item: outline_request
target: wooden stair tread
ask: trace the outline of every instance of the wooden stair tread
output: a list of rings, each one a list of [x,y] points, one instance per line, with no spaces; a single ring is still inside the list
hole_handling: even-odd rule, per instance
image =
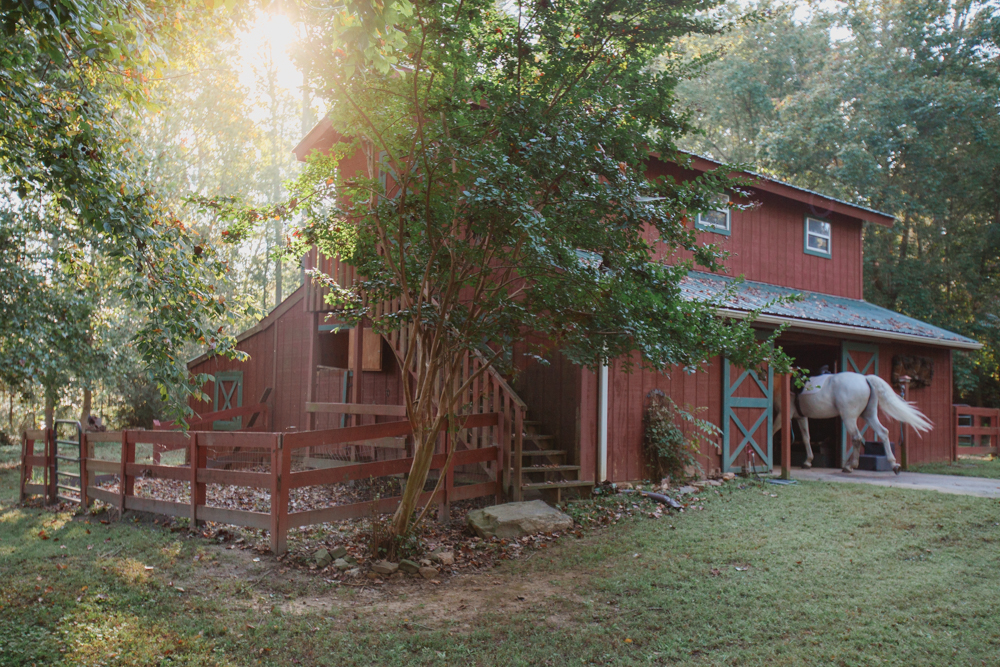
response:
[[[550,466],[530,466],[522,467],[522,473],[529,472],[555,472],[578,471],[580,470],[580,466],[572,465],[554,465]]]
[[[564,455],[567,453],[563,450],[559,450],[554,449],[550,450],[522,450],[522,456],[557,456]]]
[[[521,485],[521,490],[532,490],[573,488],[588,487],[592,487],[595,483],[591,481],[569,480],[553,482],[525,483]]]
[[[526,440],[531,440],[535,441],[540,440],[550,440],[554,439],[554,435],[532,434],[528,433],[524,433],[522,437]]]

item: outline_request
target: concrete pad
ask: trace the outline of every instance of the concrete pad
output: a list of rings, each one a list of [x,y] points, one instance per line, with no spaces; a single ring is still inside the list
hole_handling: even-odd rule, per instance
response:
[[[828,468],[798,469],[793,467],[792,476],[796,480],[864,484],[889,487],[936,491],[944,493],[992,498],[1000,498],[1000,480],[984,478],[905,472],[896,475],[890,472],[863,471],[857,470],[851,473],[843,473],[840,469]]]

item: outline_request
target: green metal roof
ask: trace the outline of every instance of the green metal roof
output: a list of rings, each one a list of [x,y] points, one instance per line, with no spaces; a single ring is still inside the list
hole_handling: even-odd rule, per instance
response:
[[[853,333],[875,337],[961,349],[980,349],[983,345],[974,340],[947,330],[860,300],[750,281],[737,282],[733,294],[726,294],[726,288],[734,283],[733,278],[691,270],[681,285],[682,295],[689,300],[714,301],[723,313],[737,315],[762,308],[762,315],[757,319],[762,323],[790,323],[793,327],[840,333]],[[797,296],[799,300],[788,303],[770,303],[778,299]]]

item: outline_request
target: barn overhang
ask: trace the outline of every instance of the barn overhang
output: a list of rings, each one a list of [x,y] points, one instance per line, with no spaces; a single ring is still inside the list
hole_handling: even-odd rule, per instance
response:
[[[848,336],[858,336],[963,350],[977,350],[983,347],[981,343],[961,335],[873,304],[860,300],[751,281],[738,281],[728,277],[701,272],[691,271],[680,286],[684,299],[716,303],[719,314],[726,317],[745,318],[752,312],[758,312],[755,322],[766,325],[788,325],[792,330]]]

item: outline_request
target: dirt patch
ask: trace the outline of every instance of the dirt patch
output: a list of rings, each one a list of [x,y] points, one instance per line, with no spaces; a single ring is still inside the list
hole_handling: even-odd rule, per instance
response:
[[[583,600],[577,592],[580,585],[592,577],[588,572],[575,571],[565,573],[505,574],[462,574],[436,585],[416,580],[404,580],[390,587],[360,585],[350,597],[342,590],[336,590],[327,595],[304,597],[287,601],[280,609],[286,614],[336,614],[349,613],[357,617],[385,616],[403,622],[412,621],[431,628],[452,627],[460,630],[471,629],[479,616],[486,614],[511,614],[533,609],[544,609],[548,614],[544,620],[554,627],[565,627],[571,623],[569,614],[560,613],[562,604],[580,604]]]

